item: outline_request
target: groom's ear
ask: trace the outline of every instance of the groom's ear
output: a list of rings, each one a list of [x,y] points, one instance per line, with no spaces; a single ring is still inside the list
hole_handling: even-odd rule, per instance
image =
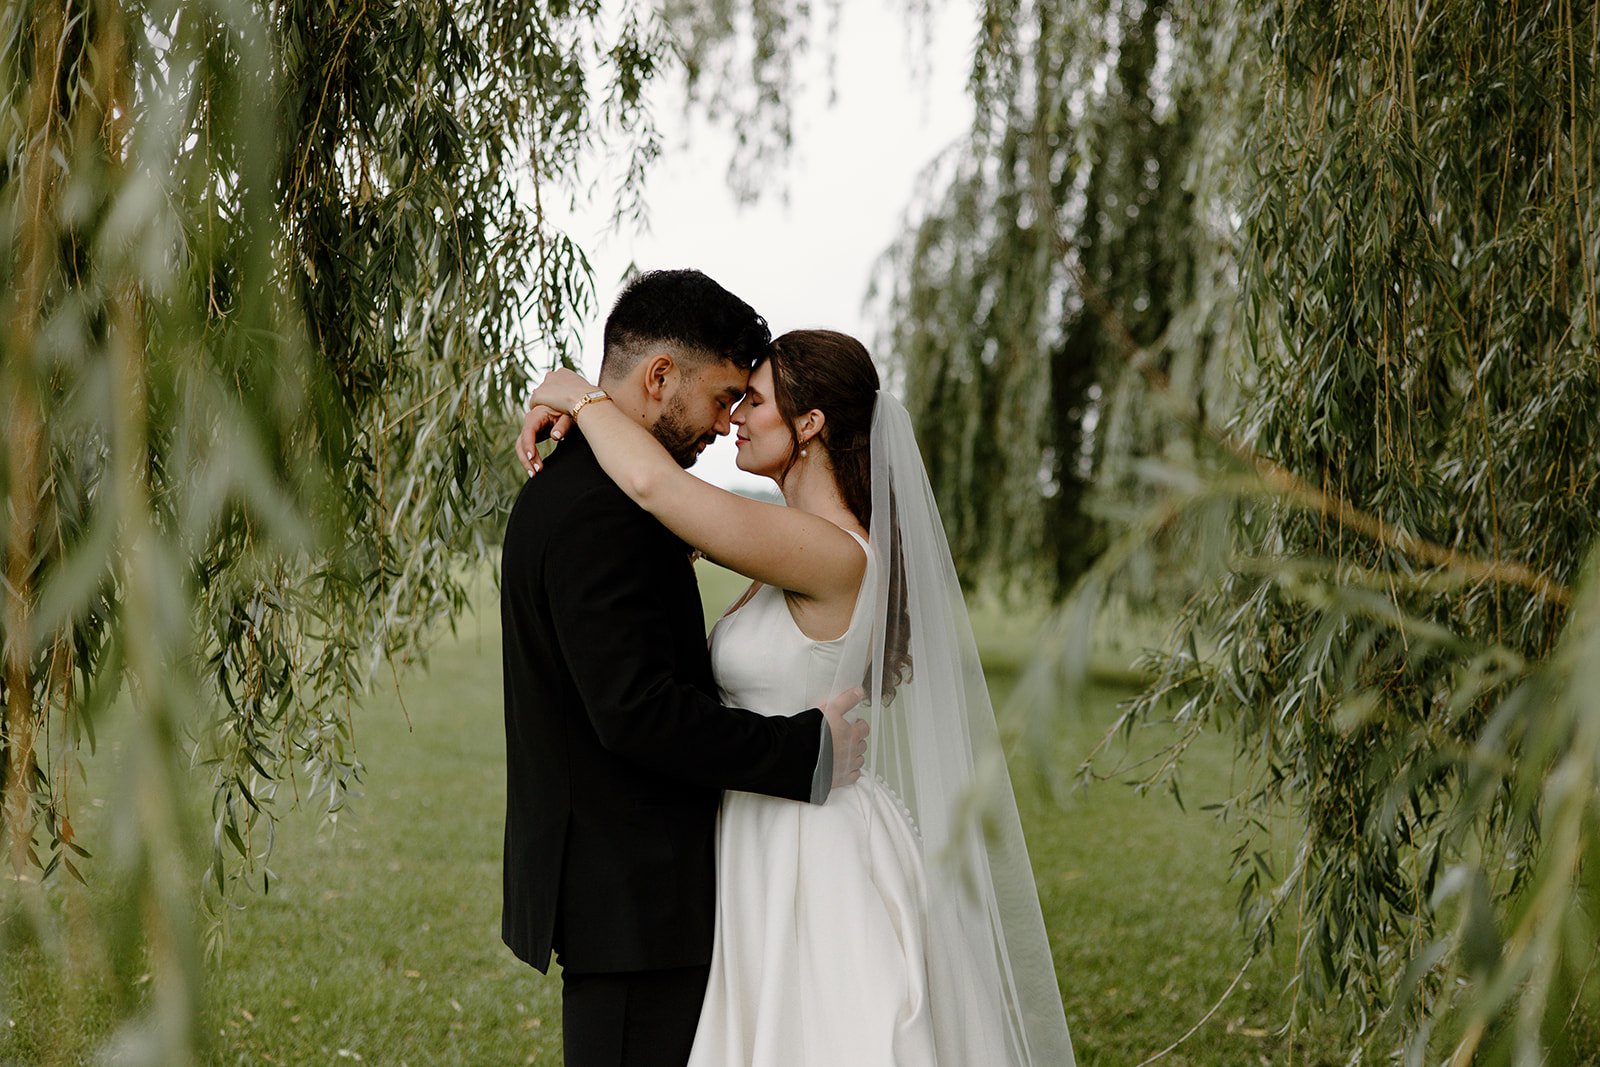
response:
[[[661,402],[665,399],[672,379],[680,372],[671,354],[664,352],[656,352],[647,356],[643,362],[643,387],[648,397],[654,402]]]

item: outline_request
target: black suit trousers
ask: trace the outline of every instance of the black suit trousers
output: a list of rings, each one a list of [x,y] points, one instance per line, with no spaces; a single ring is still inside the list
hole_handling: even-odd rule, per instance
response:
[[[563,973],[563,1034],[565,1067],[683,1067],[688,1061],[709,975],[708,964],[684,968],[595,974]]]

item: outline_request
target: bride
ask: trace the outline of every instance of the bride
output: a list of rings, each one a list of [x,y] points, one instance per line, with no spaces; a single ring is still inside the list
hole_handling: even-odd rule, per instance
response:
[[[650,433],[611,404],[587,402],[604,394],[571,370],[552,371],[533,395],[528,431],[576,411],[575,421],[608,475],[636,502],[708,559],[754,579],[710,635],[712,659],[724,702],[771,715],[858,685],[868,694],[858,713],[871,722],[865,773],[817,807],[735,791],[724,794],[718,830],[716,935],[710,978],[690,1067],[891,1067],[1072,1067],[1073,1057],[1040,909],[989,699],[949,553],[905,410],[884,390],[865,347],[840,332],[806,329],[774,340],[732,418],[741,469],[775,480],[787,506],[748,499],[710,485],[685,471]]]

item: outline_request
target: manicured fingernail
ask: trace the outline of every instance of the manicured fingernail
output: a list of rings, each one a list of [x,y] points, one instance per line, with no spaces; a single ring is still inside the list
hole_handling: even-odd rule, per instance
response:
[[[562,434],[558,431],[553,430],[550,435],[551,439],[559,441],[562,437]]]

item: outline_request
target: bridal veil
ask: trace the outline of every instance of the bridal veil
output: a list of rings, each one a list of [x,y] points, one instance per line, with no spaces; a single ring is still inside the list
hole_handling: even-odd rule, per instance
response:
[[[907,413],[897,398],[879,390],[871,430],[872,498],[869,539],[877,581],[864,581],[833,692],[861,684],[867,696],[857,713],[871,724],[865,775],[876,778],[899,798],[920,835],[926,873],[928,997],[941,1064],[990,1064],[1002,1048],[1006,1067],[1072,1067],[1074,1060],[1039,901],[982,668],[951,556]]]

